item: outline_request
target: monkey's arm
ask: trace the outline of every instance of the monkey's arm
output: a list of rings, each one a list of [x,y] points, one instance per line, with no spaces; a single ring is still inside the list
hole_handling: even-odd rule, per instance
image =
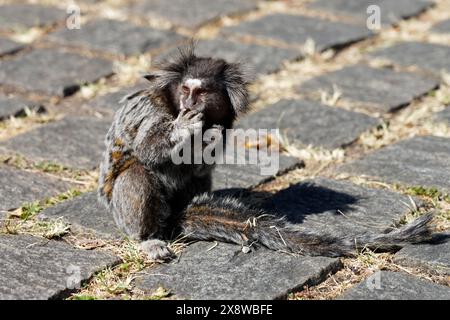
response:
[[[190,141],[190,137],[203,126],[202,115],[201,113],[190,111],[182,111],[176,119],[167,114],[153,112],[150,116],[146,117],[141,123],[137,131],[132,147],[134,154],[144,166],[150,167],[170,161],[172,152],[178,152],[183,146],[186,141]]]

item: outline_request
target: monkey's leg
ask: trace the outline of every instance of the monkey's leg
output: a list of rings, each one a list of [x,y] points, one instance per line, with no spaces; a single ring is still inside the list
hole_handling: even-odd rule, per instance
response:
[[[147,253],[150,259],[157,260],[164,260],[174,255],[168,248],[166,242],[159,239],[163,234],[166,222],[171,213],[171,210],[162,194],[157,180],[144,169],[139,163],[135,163],[126,170],[120,174],[115,183],[112,195],[113,212],[114,218],[118,226],[122,230],[134,240],[143,241],[140,246],[143,251]]]

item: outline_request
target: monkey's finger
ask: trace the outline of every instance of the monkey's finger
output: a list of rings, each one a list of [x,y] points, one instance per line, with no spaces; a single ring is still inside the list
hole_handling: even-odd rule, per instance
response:
[[[193,122],[190,127],[191,127],[192,130],[195,131],[201,130],[204,124],[204,122],[202,121],[196,121],[198,122]]]
[[[203,125],[203,117],[201,116],[196,116],[189,121],[190,123],[190,125],[195,125],[199,123],[201,123],[202,127]]]
[[[184,118],[184,114],[182,109],[177,116],[175,120],[178,122],[181,122]]]
[[[179,113],[177,118],[180,119],[184,117],[185,117],[185,115],[191,110],[187,109],[181,109],[181,111]]]
[[[188,119],[194,119],[192,118],[198,115],[200,115],[202,114],[197,112],[199,111],[195,110],[189,110],[189,111],[186,115],[185,113],[185,118]]]
[[[191,119],[192,122],[201,121],[203,118],[203,114],[201,113],[197,113],[199,114],[194,115]]]

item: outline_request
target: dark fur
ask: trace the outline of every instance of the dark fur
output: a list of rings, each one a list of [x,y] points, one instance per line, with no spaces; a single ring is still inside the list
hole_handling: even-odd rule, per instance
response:
[[[99,189],[99,200],[110,209],[118,226],[132,238],[142,241],[142,247],[153,259],[162,259],[171,254],[162,240],[180,233],[191,239],[204,240],[216,240],[254,246],[261,245],[271,249],[314,255],[338,256],[351,255],[364,246],[392,251],[407,242],[419,242],[429,238],[428,226],[430,217],[426,216],[410,225],[389,234],[375,235],[363,235],[355,239],[351,238],[346,239],[301,232],[294,226],[283,220],[245,206],[236,199],[222,198],[217,199],[210,195],[212,165],[174,165],[170,157],[171,150],[178,148],[199,128],[203,129],[214,128],[223,134],[224,129],[231,128],[235,119],[246,112],[248,108],[247,83],[239,65],[227,63],[223,60],[196,57],[191,50],[181,52],[176,61],[162,64],[157,71],[146,76],[150,83],[149,88],[125,97],[123,106],[117,113],[105,140],[106,148],[100,170]],[[199,98],[194,111],[180,110],[180,99],[184,99],[181,89],[186,78],[202,78],[203,89],[209,92]]]
[[[182,233],[195,240],[214,240],[239,244],[249,246],[263,246],[270,249],[313,256],[352,256],[365,248],[380,251],[395,251],[401,248],[406,243],[419,243],[431,239],[431,233],[428,227],[433,215],[429,214],[422,216],[411,223],[391,232],[379,234],[367,233],[356,236],[338,237],[331,235],[322,235],[301,230],[295,225],[291,224],[284,219],[247,206],[234,198],[217,198],[209,194],[205,194],[195,198],[185,211],[184,220],[181,224],[183,228]]]

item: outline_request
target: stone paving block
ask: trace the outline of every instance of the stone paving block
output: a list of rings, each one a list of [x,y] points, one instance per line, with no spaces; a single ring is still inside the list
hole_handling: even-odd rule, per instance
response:
[[[254,164],[218,164],[213,172],[212,180],[213,190],[217,190],[229,188],[248,188],[265,182],[272,179],[275,176],[281,175],[291,170],[304,166],[303,162],[296,158],[279,154],[278,170],[275,169],[276,175],[266,175],[261,171],[261,167],[271,167],[267,166]]]
[[[322,257],[297,257],[277,252],[273,252],[263,249],[247,254],[240,252],[240,247],[234,245],[219,243],[215,248],[208,251],[215,244],[207,242],[198,242],[187,247],[183,252],[179,261],[147,269],[135,279],[136,287],[149,293],[153,292],[161,286],[169,290],[180,298],[195,299],[220,299],[224,300],[235,299],[270,299],[283,298],[289,293],[305,284],[316,283],[328,273],[341,267],[338,259]]]
[[[304,45],[308,39],[314,40],[317,50],[321,51],[329,48],[343,46],[369,37],[373,34],[364,26],[351,25],[337,22],[333,22],[305,16],[285,14],[272,14],[253,21],[246,21],[236,26],[225,28],[224,31],[228,33],[234,33],[252,36],[265,39],[272,39],[284,42],[293,45]]]
[[[337,170],[340,172],[378,177],[389,182],[400,183],[413,186],[434,187],[447,191],[450,190],[450,139],[448,138],[429,136],[421,136],[399,142],[374,152],[363,158],[342,166]]]
[[[32,102],[23,100],[23,99],[11,97],[0,95],[0,121],[11,116],[20,116],[25,114],[25,109],[27,108],[31,110],[35,110],[38,112],[42,112],[46,109],[42,105]]]
[[[87,103],[94,108],[104,109],[107,110],[116,111],[122,106],[118,102],[127,95],[131,94],[147,87],[143,84],[139,84],[131,87],[122,88],[116,91],[103,95],[95,97],[95,98]]]
[[[450,34],[450,19],[447,19],[433,26],[431,30],[433,32],[446,34]]]
[[[41,219],[51,219],[62,218],[74,227],[82,227],[84,231],[94,231],[97,235],[108,238],[120,238],[122,234],[118,229],[111,213],[98,201],[96,192],[89,192],[68,201],[65,201],[55,206],[49,208],[40,213],[38,217]]]
[[[88,280],[95,272],[112,265],[119,263],[120,259],[104,252],[75,249],[65,242],[44,239],[27,235],[0,235],[0,251],[2,255],[0,273],[0,300],[14,300],[18,299],[33,300],[54,299],[63,298],[80,286],[82,281]]]
[[[24,45],[13,41],[3,37],[0,37],[0,57],[4,55],[11,54],[12,54],[20,50],[24,47]]]
[[[342,99],[347,99],[353,102],[358,102],[357,106],[371,111],[380,112],[391,112],[410,103],[413,99],[421,96],[438,87],[439,83],[437,79],[412,73],[401,72],[397,72],[387,69],[378,69],[359,64],[341,69],[312,79],[300,85],[297,89],[300,93],[310,94],[312,92],[317,92],[325,91],[332,95],[336,87],[342,94]]]
[[[282,137],[287,137],[290,144],[297,144],[319,146],[332,149],[348,145],[354,141],[364,132],[376,126],[380,123],[378,119],[359,113],[348,111],[342,109],[329,107],[315,102],[302,100],[283,100],[275,104],[253,113],[241,119],[237,124],[237,128],[254,129],[279,129]]]
[[[88,58],[73,53],[63,52],[62,50],[45,48],[47,49],[36,49],[28,53],[18,56],[14,59],[0,62],[0,84],[17,86],[27,90],[43,92],[50,95],[67,96],[77,91],[82,84],[94,82],[113,73],[112,64],[110,61],[96,58]]]
[[[373,57],[386,59],[391,61],[398,65],[406,67],[415,66],[427,71],[434,72],[438,77],[442,71],[450,72],[450,61],[448,58],[450,55],[450,46],[417,42],[401,42],[389,47],[381,49],[370,54]]]
[[[0,29],[15,29],[13,30],[35,27],[51,25],[66,19],[66,12],[54,7],[40,5],[20,4],[10,4],[6,5],[0,6]]]
[[[19,135],[5,141],[1,145],[12,151],[19,153],[32,160],[43,160],[61,164],[70,167],[82,169],[92,169],[98,166],[104,148],[104,139],[111,124],[110,121],[84,117],[69,117],[62,120],[50,123]]]
[[[378,271],[366,280],[348,290],[341,296],[337,299],[344,300],[450,300],[450,288],[442,285],[436,284],[430,281],[421,279],[414,276],[402,273],[386,271]]]
[[[320,234],[332,234],[350,237],[366,232],[381,232],[392,226],[393,222],[398,222],[410,209],[405,205],[411,202],[408,197],[400,194],[384,190],[367,188],[345,181],[339,181],[322,178],[319,178],[298,183],[286,189],[282,190],[267,200],[263,207],[269,211],[284,216],[290,221],[306,231],[314,231]],[[418,206],[422,205],[421,201],[415,200]]]
[[[107,19],[91,20],[79,29],[71,29],[63,28],[49,35],[50,39],[66,45],[76,45],[85,47],[91,49],[109,52],[121,55],[135,55],[144,53],[152,49],[180,41],[183,37],[171,31],[164,31],[151,28],[137,26],[128,22]]]
[[[253,0],[217,0],[213,1],[207,0],[190,0],[188,6],[184,0],[173,0],[169,3],[164,0],[147,0],[145,1],[138,1],[135,5],[131,6],[130,10],[133,14],[142,15],[149,17],[161,17],[166,19],[172,23],[183,27],[196,28],[206,23],[221,17],[238,13],[243,13],[257,8],[257,2]]]
[[[435,117],[436,121],[441,122],[445,122],[449,124],[450,126],[450,107],[447,107],[447,108],[440,112],[435,115]]]
[[[412,245],[405,247],[395,254],[394,262],[402,265],[426,269],[430,272],[439,274],[450,275],[450,240],[440,244],[430,244]]]
[[[396,23],[403,19],[409,18],[418,15],[434,4],[432,1],[424,0],[342,0],[335,0],[331,1],[327,0],[318,0],[313,2],[312,2],[310,6],[317,9],[322,9],[336,13],[339,13],[354,17],[365,22],[369,16],[367,12],[367,8],[372,5],[377,5],[380,9],[382,24],[389,24]]]
[[[0,211],[5,211],[19,207],[24,203],[43,199],[57,195],[70,189],[72,185],[68,183],[46,175],[41,173],[31,172],[16,169],[11,167],[0,165]]]
[[[240,62],[247,68],[248,68],[251,74],[262,74],[274,72],[281,68],[283,61],[294,60],[302,57],[302,54],[296,50],[279,48],[252,44],[238,43],[222,39],[214,39],[212,40],[202,40],[197,42],[195,48],[196,54],[200,56],[209,56],[221,58],[231,62]],[[163,54],[161,58],[171,57],[179,51],[174,49],[168,52]]]

